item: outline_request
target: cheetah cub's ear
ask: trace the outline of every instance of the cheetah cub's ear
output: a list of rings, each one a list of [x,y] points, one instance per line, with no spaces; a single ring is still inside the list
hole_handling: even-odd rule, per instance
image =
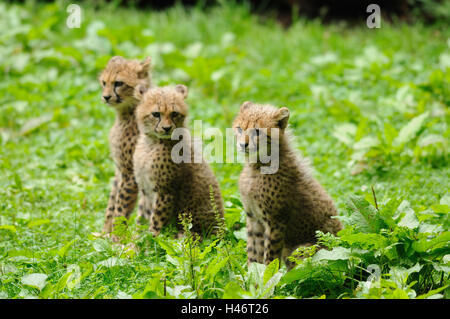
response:
[[[142,100],[145,93],[148,89],[148,87],[144,85],[140,84],[138,85],[137,85],[134,91],[134,96],[137,100],[141,101]]]
[[[287,127],[288,121],[290,114],[289,108],[283,107],[276,111],[275,115],[275,119],[277,122],[277,127],[278,127],[283,130]]]
[[[121,56],[113,56],[113,58],[112,56],[108,62],[108,65],[117,64],[119,64],[125,62],[125,59]]]
[[[175,90],[182,95],[184,99],[186,99],[188,95],[188,89],[185,85],[179,84],[175,86]]]
[[[148,73],[150,69],[151,65],[151,59],[150,57],[146,57],[139,65],[139,69],[137,73],[138,77],[140,79],[148,77]]]
[[[252,104],[252,102],[248,101],[246,101],[241,105],[240,110],[241,112],[249,108]]]

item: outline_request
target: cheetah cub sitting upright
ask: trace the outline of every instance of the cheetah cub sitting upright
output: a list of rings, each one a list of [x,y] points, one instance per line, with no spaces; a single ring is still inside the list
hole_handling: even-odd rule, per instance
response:
[[[119,56],[115,56],[110,59],[106,67],[102,72],[99,78],[100,83],[102,87],[102,100],[110,106],[114,108],[116,112],[116,119],[114,124],[110,131],[109,136],[110,147],[113,159],[115,163],[115,176],[106,212],[103,232],[108,233],[112,231],[113,219],[120,216],[129,217],[134,208],[138,194],[138,190],[133,171],[133,155],[138,135],[138,130],[135,118],[135,109],[138,103],[134,96],[134,90],[137,85],[145,87],[150,87],[150,81],[149,73],[150,65],[150,58],[148,57],[142,62],[134,60],[128,60]]]
[[[335,235],[342,227],[340,221],[331,217],[336,215],[336,209],[332,200],[319,183],[310,174],[305,164],[298,160],[290,146],[285,131],[290,114],[289,110],[285,107],[279,109],[269,105],[261,105],[246,101],[241,107],[233,125],[237,140],[238,149],[246,153],[246,163],[239,179],[239,186],[244,208],[247,214],[247,241],[248,263],[255,262],[268,264],[276,258],[284,260],[289,268],[293,266],[285,259],[298,247],[303,245],[308,246],[316,242],[315,231],[329,232]],[[249,161],[250,154],[258,154],[264,149],[272,151],[275,155],[278,149],[278,157],[271,160],[278,161],[278,170],[266,173],[262,169],[273,163],[263,163],[258,155],[254,161]]]
[[[136,116],[140,133],[134,156],[134,167],[136,178],[143,200],[139,202],[139,209],[150,221],[150,230],[154,235],[158,235],[163,227],[175,221],[180,214],[187,213],[192,217],[192,232],[201,235],[205,235],[216,232],[219,221],[223,216],[223,206],[220,189],[212,170],[202,157],[195,162],[193,147],[190,137],[182,136],[181,141],[170,138],[178,132],[189,132],[185,127],[185,119],[187,115],[188,107],[184,101],[188,93],[188,88],[182,84],[175,87],[155,87],[147,91],[143,88],[136,89],[136,95],[141,101],[137,108]],[[175,158],[181,153],[176,150],[179,145],[184,145],[183,152],[189,155],[183,160]],[[212,203],[210,187],[214,194]],[[181,226],[177,222],[177,228],[181,231]]]

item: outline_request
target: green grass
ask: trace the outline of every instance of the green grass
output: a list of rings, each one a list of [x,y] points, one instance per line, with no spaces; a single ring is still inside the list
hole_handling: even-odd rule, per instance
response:
[[[0,146],[0,298],[170,298],[314,297],[341,298],[380,298],[449,297],[449,209],[450,204],[448,155],[450,88],[450,28],[429,26],[382,23],[382,29],[367,29],[363,20],[360,27],[347,28],[344,24],[323,25],[318,21],[297,20],[286,30],[273,20],[252,15],[245,6],[225,5],[203,11],[195,8],[188,11],[179,6],[160,12],[103,6],[96,10],[87,4],[82,5],[83,17],[80,30],[66,28],[66,1],[43,5],[0,5]],[[219,180],[225,202],[227,230],[222,240],[209,239],[199,244],[190,238],[175,241],[168,230],[156,239],[134,223],[135,214],[128,228],[119,229],[123,247],[91,235],[101,230],[114,167],[109,155],[108,132],[114,120],[114,112],[101,102],[97,76],[113,54],[133,58],[153,57],[153,83],[160,85],[180,83],[189,86],[190,123],[200,118],[204,125],[224,129],[230,126],[241,103],[247,100],[289,107],[291,111],[290,125],[298,150],[312,161],[314,175],[334,198],[346,227],[338,239],[320,235],[330,251],[305,251],[296,268],[290,272],[274,263],[267,267],[256,264],[247,269],[243,227],[245,219],[237,187],[241,164],[211,164]],[[367,288],[368,266],[377,264],[381,277],[377,287]]]

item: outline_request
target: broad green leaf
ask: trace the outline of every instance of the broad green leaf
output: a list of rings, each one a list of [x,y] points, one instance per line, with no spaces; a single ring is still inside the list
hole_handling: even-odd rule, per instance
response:
[[[434,212],[438,213],[442,213],[446,214],[450,213],[450,206],[441,204],[435,204],[430,207],[432,208]]]
[[[355,151],[362,150],[366,150],[368,149],[376,146],[379,145],[379,142],[377,138],[369,136],[367,136],[358,141],[359,142],[354,143],[353,147]]]
[[[184,50],[183,54],[187,57],[193,59],[197,57],[200,53],[203,47],[203,44],[200,42],[196,42],[191,44]]]
[[[97,263],[96,266],[96,267],[101,266],[108,268],[109,268],[117,266],[122,266],[126,264],[127,263],[125,259],[116,257],[111,257],[107,259]]]
[[[228,256],[224,257],[223,256],[219,256],[211,262],[206,271],[206,275],[211,279],[209,280],[213,280],[215,275],[225,266],[228,261],[229,257]]]
[[[159,297],[160,298],[164,295],[163,288],[164,283],[163,282],[164,278],[164,274],[162,273],[154,273],[151,278],[147,283],[145,288],[140,297],[140,298],[147,299],[155,299]]]
[[[203,252],[199,254],[199,259],[202,260],[204,259],[207,254],[211,252],[212,248],[214,248],[219,240],[220,239],[217,239],[215,240],[203,250]]]
[[[40,291],[39,296],[39,298],[43,299],[47,299],[53,297],[55,294],[56,290],[55,285],[50,284],[52,283],[47,283],[44,288]]]
[[[231,281],[225,286],[224,291],[224,293],[222,297],[224,299],[242,299],[244,294],[245,294],[245,290],[237,283],[233,281]]]
[[[167,287],[167,293],[171,296],[176,298],[185,299],[191,299],[195,298],[195,293],[190,286],[186,285],[177,285],[173,287]]]
[[[414,211],[411,207],[409,201],[405,200],[403,200],[400,204],[397,209],[394,217],[398,222],[398,226],[406,227],[410,229],[416,229],[419,225],[420,223]]]
[[[46,284],[47,275],[42,273],[36,273],[32,274],[26,275],[21,278],[21,283],[28,286],[42,290]]]
[[[234,208],[225,208],[225,220],[227,228],[228,229],[232,229],[235,225],[236,223],[240,222],[241,216],[241,208],[237,208],[233,207]],[[227,202],[230,203],[231,205],[231,202]]]
[[[267,281],[262,290],[262,295],[261,293],[262,298],[268,298],[272,296],[274,292],[276,286],[279,282],[282,277],[283,274],[278,272],[277,272]]]
[[[312,258],[313,261],[332,260],[346,260],[350,258],[351,253],[350,249],[342,247],[336,247],[331,250],[331,251],[324,249],[319,250]]]
[[[166,256],[166,260],[175,266],[178,267],[180,266],[180,260],[178,259],[182,259],[177,257],[172,257],[171,255],[167,254]]]
[[[296,281],[300,283],[309,278],[311,278],[311,274],[313,273],[314,269],[317,269],[316,264],[311,262],[305,262],[298,265],[287,273],[285,273],[281,279],[281,285],[293,283],[291,282]]]
[[[423,137],[418,141],[418,145],[421,147],[425,147],[432,144],[441,143],[444,145],[446,144],[446,140],[443,136],[435,134],[429,134]]]
[[[173,256],[175,257],[177,254],[175,248],[172,244],[165,240],[159,237],[156,237],[155,239],[160,246],[165,250],[168,255]]]
[[[348,146],[350,146],[354,143],[354,139],[356,131],[357,128],[355,124],[351,123],[346,123],[341,125],[340,125],[335,128],[332,135],[341,142]]]
[[[62,291],[66,286],[70,276],[71,276],[72,272],[68,272],[58,280],[58,283],[57,283],[55,288],[58,293]]]
[[[391,299],[410,299],[410,297],[406,291],[398,288],[394,290],[391,295],[388,295],[388,298]]]
[[[0,225],[0,230],[7,230],[14,233],[15,231],[16,233],[16,227],[13,225]]]
[[[29,222],[27,226],[30,228],[31,228],[43,225],[51,222],[50,221],[49,219],[36,219],[38,220],[34,220],[30,222]]]
[[[17,273],[19,271],[17,267],[13,264],[9,264],[0,263],[0,274],[2,275],[10,273]]]
[[[233,232],[234,236],[238,239],[245,241],[247,240],[247,229],[244,227],[240,228],[242,229]]]
[[[117,299],[132,299],[132,296],[122,291],[118,291],[117,295],[116,296]]]
[[[439,203],[442,205],[445,205],[450,206],[450,193],[447,193],[441,198]]]
[[[409,141],[415,137],[425,121],[429,114],[430,113],[426,112],[414,118],[405,126],[400,130],[398,136],[394,139],[393,144],[393,145],[398,146],[403,144]]]
[[[441,271],[445,273],[450,273],[450,265],[436,263],[432,263],[434,269],[437,271],[441,272]]]
[[[267,285],[266,284],[270,278],[271,278],[278,272],[279,268],[279,261],[280,260],[276,259],[274,260],[266,266],[263,277],[263,285]]]
[[[21,191],[23,191],[23,185],[22,180],[19,175],[20,174],[15,173],[14,176],[15,184],[16,188],[20,190]]]
[[[386,141],[387,145],[392,145],[393,140],[397,137],[398,133],[396,129],[388,122],[384,124],[384,134]]]
[[[405,214],[398,224],[398,226],[401,226],[406,227],[411,229],[415,229],[419,226],[419,222],[415,213],[411,208],[409,208],[403,213]]]
[[[384,225],[384,223],[378,214],[375,208],[367,201],[363,197],[359,196],[351,195],[347,201],[347,208],[350,215],[349,220],[350,224],[355,227],[358,231],[368,233],[378,233]]]
[[[407,279],[409,275],[415,272],[419,272],[421,270],[422,266],[417,263],[416,265],[408,269],[403,267],[396,266],[392,267],[390,271],[391,279],[395,281],[399,287],[403,287],[406,283]]]
[[[450,231],[447,231],[437,236],[430,240],[424,239],[423,239],[413,242],[412,246],[415,251],[420,252],[425,252],[430,249],[434,249],[448,245],[449,245],[450,241]]]
[[[358,245],[366,249],[370,248],[373,249],[380,249],[388,246],[389,242],[387,238],[379,234],[369,233],[368,234],[364,233],[357,233],[355,234],[344,234],[340,236],[341,239],[351,245]]]
[[[333,52],[330,52],[330,51],[323,54],[317,55],[312,57],[310,61],[310,63],[320,66],[336,62],[338,60],[338,56]]]
[[[43,116],[36,118],[30,120],[23,125],[19,133],[21,135],[26,135],[30,133],[46,123],[50,122],[52,120],[53,116],[54,115],[43,115]]]
[[[77,239],[74,239],[72,240],[64,245],[64,246],[59,249],[57,253],[58,253],[58,255],[62,258],[66,256],[67,254],[67,252],[70,247]]]
[[[378,213],[380,217],[388,226],[393,228],[396,224],[394,218],[396,212],[401,202],[401,198],[390,198],[387,203],[381,207]]]
[[[67,288],[70,290],[74,289],[74,288],[79,286],[79,283],[90,274],[93,270],[93,268],[91,264],[89,264],[88,268],[82,275],[80,266],[73,264],[74,265],[69,265],[67,272],[71,274],[70,275],[67,282]]]
[[[105,252],[109,250],[110,248],[110,246],[108,242],[104,239],[97,239],[93,241],[92,246],[93,247],[95,251],[100,252]]]
[[[249,285],[257,285],[261,286],[262,284],[262,280],[263,276],[266,266],[263,264],[255,262],[254,262],[250,264],[248,268],[248,272],[247,281]]]

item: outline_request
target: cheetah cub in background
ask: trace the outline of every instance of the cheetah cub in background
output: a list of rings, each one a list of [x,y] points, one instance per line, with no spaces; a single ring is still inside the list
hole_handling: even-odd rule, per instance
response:
[[[245,102],[241,107],[239,113],[234,121],[233,127],[237,138],[237,146],[239,150],[245,152],[247,160],[239,179],[239,186],[244,208],[247,214],[247,241],[248,263],[255,262],[268,264],[276,258],[284,260],[289,268],[293,266],[286,259],[296,248],[303,245],[308,246],[316,242],[315,232],[319,230],[325,233],[329,232],[335,235],[342,227],[340,221],[332,217],[336,215],[336,209],[332,200],[319,183],[310,174],[306,165],[299,161],[290,146],[285,131],[290,114],[289,110],[285,107],[279,109],[269,105],[262,105],[249,102]],[[271,174],[263,174],[260,169],[270,163],[263,164],[261,160],[248,161],[248,155],[253,152],[257,153],[264,147],[274,150],[274,145],[279,151],[279,161],[278,170]],[[261,145],[264,140],[267,145]]]
[[[114,124],[109,133],[109,139],[111,152],[115,165],[115,175],[112,189],[110,195],[105,217],[103,232],[108,233],[112,231],[113,219],[120,216],[129,217],[134,208],[138,194],[138,190],[133,171],[133,155],[138,135],[138,130],[134,112],[138,102],[134,96],[134,90],[136,86],[150,87],[150,81],[149,73],[150,65],[150,58],[148,57],[142,62],[134,60],[128,60],[119,56],[115,56],[110,59],[106,67],[102,72],[99,78],[100,83],[102,87],[102,100],[110,106],[114,108],[116,112],[116,119]]]
[[[155,87],[147,91],[143,88],[136,89],[136,96],[141,100],[136,112],[136,116],[140,133],[134,156],[134,168],[142,199],[139,203],[139,209],[150,221],[150,230],[154,235],[158,235],[163,227],[175,221],[180,213],[190,213],[192,218],[192,232],[202,235],[216,232],[219,220],[223,218],[223,206],[220,189],[215,177],[208,164],[201,157],[198,164],[194,162],[193,144],[190,138],[182,138],[181,144],[186,142],[188,159],[183,161],[173,160],[172,151],[179,141],[170,139],[175,130],[189,132],[185,127],[185,119],[187,115],[188,107],[184,101],[188,93],[188,88],[182,84],[175,87]],[[214,206],[210,194],[210,186],[214,194]],[[177,226],[180,231],[182,227],[177,222]]]

